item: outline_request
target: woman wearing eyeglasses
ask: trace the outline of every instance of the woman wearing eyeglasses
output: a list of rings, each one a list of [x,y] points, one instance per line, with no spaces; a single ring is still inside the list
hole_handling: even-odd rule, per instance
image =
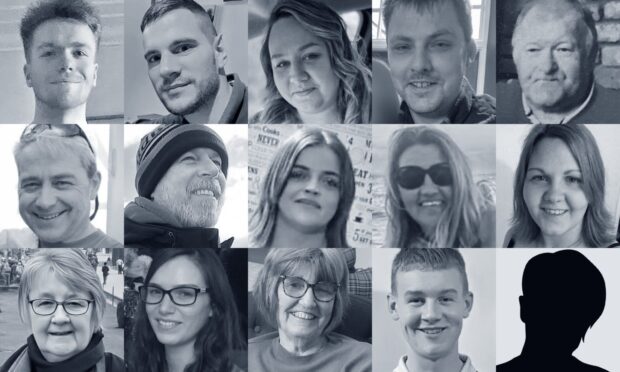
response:
[[[248,360],[252,370],[261,372],[282,371],[314,372],[321,371],[346,371],[350,372],[371,371],[371,345],[348,338],[333,331],[340,324],[349,302],[347,286],[348,276],[347,264],[343,255],[339,249],[327,248],[317,248],[297,249],[279,248],[270,250],[258,275],[253,292],[257,309],[268,323],[277,328],[277,332],[268,333],[249,340]]]
[[[143,285],[139,290],[141,300],[135,325],[135,348],[132,352],[129,367],[131,371],[158,372],[218,372],[241,371],[237,364],[246,365],[244,360],[233,362],[233,352],[244,348],[244,343],[241,337],[237,310],[225,271],[216,254],[210,249],[161,249],[154,256]],[[242,358],[245,359],[245,353],[241,351]]]
[[[495,247],[495,207],[493,202],[484,196],[474,182],[471,170],[464,155],[452,138],[443,131],[427,126],[415,126],[400,129],[393,133],[389,142],[386,207],[388,219],[385,247],[408,248]]]
[[[25,265],[21,280],[18,294],[19,312],[21,319],[32,329],[32,335],[28,337],[26,345],[19,348],[0,368],[1,372],[59,371],[93,372],[106,371],[125,371],[124,361],[115,355],[105,352],[101,327],[106,302],[103,289],[96,273],[83,252],[77,249],[47,249],[38,251]]]

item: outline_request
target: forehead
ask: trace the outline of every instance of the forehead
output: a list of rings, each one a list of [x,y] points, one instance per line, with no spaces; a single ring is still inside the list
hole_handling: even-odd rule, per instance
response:
[[[55,18],[41,23],[34,31],[32,39],[32,46],[37,47],[46,44],[52,44],[56,46],[65,46],[73,44],[81,44],[92,48],[96,48],[96,40],[95,36],[90,28],[87,24],[72,19],[62,18]]]
[[[563,170],[574,169],[579,170],[578,163],[570,150],[563,140],[556,138],[542,138],[535,146],[532,152],[529,163],[528,168],[536,167],[548,170]]]
[[[322,172],[339,173],[340,161],[334,150],[327,146],[322,145],[320,146],[310,146],[301,151],[295,162],[295,166],[303,166],[315,171]]]
[[[205,32],[207,25],[203,25],[202,22],[209,22],[206,17],[201,17],[185,8],[181,8],[170,11],[145,27],[143,34],[143,44],[145,50],[158,49],[165,49],[171,44],[178,41],[190,39],[203,43],[210,44]]]
[[[324,41],[319,38],[306,29],[293,17],[285,17],[276,21],[272,27],[269,39],[269,49],[272,56],[278,54],[285,55],[298,52],[303,47],[311,45],[315,45],[321,48],[325,48]]]
[[[321,275],[319,275],[320,268],[318,263],[314,265],[307,262],[303,262],[301,263],[293,264],[287,267],[282,274],[289,276],[293,276],[302,278],[309,283],[315,283]],[[321,278],[320,279],[324,280],[327,278]]]
[[[42,296],[47,296],[56,300],[62,300],[76,296],[84,298],[88,296],[88,292],[69,286],[67,280],[62,278],[56,273],[50,270],[50,266],[43,266],[33,277],[29,294],[29,298],[32,299],[40,298]]]
[[[438,163],[446,162],[447,160],[445,156],[436,144],[414,144],[406,149],[401,155],[399,159],[399,166],[413,166],[428,167]]]
[[[395,278],[397,286],[396,287],[399,294],[403,294],[406,292],[419,292],[427,294],[434,294],[450,290],[457,291],[460,295],[464,291],[464,282],[461,274],[457,268],[451,267],[446,269],[433,270],[431,269],[426,271],[415,269],[404,271],[398,271]]]
[[[204,287],[207,285],[206,280],[203,275],[197,264],[188,257],[186,256],[178,256],[168,261],[158,268],[152,277],[150,283],[153,284],[157,284],[166,290],[180,285],[194,285],[200,287]]]
[[[589,31],[580,15],[573,8],[566,6],[546,6],[544,2],[540,5],[536,5],[527,12],[520,25],[515,31],[515,42],[527,43],[532,42],[551,42],[564,40],[569,41],[579,40],[586,37],[586,35]]]
[[[27,177],[54,177],[60,175],[70,175],[77,178],[87,178],[87,172],[79,158],[74,152],[48,151],[34,142],[24,147],[16,158],[17,167],[20,179]]]
[[[389,42],[396,38],[405,38],[417,40],[424,40],[437,34],[450,35],[460,40],[464,40],[464,31],[461,26],[455,7],[452,1],[441,1],[430,6],[430,8],[422,9],[417,9],[412,5],[400,5],[395,8],[390,20],[387,32],[387,41]]]

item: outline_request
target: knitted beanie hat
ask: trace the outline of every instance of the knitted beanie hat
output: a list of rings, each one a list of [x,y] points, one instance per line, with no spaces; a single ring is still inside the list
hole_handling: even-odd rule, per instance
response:
[[[217,133],[205,125],[199,124],[170,125],[164,124],[157,127],[142,138],[136,156],[137,171],[135,181],[136,188],[139,196],[149,198],[159,182],[174,162],[184,153],[194,148],[205,147],[215,150],[221,158],[222,162],[221,170],[227,177],[228,161],[228,154],[224,143]]]

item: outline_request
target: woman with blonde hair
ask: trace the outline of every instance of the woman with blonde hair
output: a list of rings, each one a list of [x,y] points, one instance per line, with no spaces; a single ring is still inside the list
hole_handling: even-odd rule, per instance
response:
[[[357,51],[347,35],[345,23],[336,12],[323,3],[313,0],[281,0],[274,6],[269,19],[266,34],[260,53],[261,64],[267,81],[264,109],[253,118],[252,122],[265,123],[368,123],[370,119],[371,96],[370,91],[370,70],[366,67]]]
[[[495,247],[495,207],[491,200],[487,199],[475,184],[471,170],[463,153],[449,135],[441,130],[426,126],[414,126],[400,129],[393,133],[389,142],[386,207],[388,223],[385,246],[403,248],[422,248],[426,247],[447,248],[470,247]]]
[[[264,177],[258,205],[250,220],[250,246],[259,247],[347,247],[346,226],[355,194],[355,184],[351,160],[345,147],[334,133],[316,128],[306,128],[298,131],[283,143],[275,155]]]

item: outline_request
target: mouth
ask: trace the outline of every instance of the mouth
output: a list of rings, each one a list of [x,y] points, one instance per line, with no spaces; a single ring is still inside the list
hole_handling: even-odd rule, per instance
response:
[[[443,201],[439,200],[430,200],[426,201],[423,201],[419,203],[419,206],[424,207],[438,207],[443,205],[444,203]]]
[[[174,93],[175,90],[179,90],[189,85],[191,83],[187,82],[183,82],[185,83],[178,83],[170,85],[164,86],[162,90],[167,93]]]
[[[81,81],[71,80],[61,80],[59,81],[55,81],[51,83],[54,84],[58,84],[56,85],[65,84],[77,84],[81,83]]]
[[[181,322],[179,322],[168,320],[158,319],[157,322],[158,326],[163,329],[171,329],[181,324]]]
[[[566,209],[559,209],[545,208],[541,208],[545,214],[552,216],[559,216],[568,213],[568,210]]]
[[[434,86],[438,84],[437,82],[425,80],[421,80],[417,81],[412,81],[408,84],[411,86],[416,89],[427,89]]]
[[[50,221],[55,219],[62,215],[67,211],[65,210],[60,212],[51,214],[42,214],[33,212],[32,214],[39,219],[41,219],[46,221]]]
[[[298,319],[305,320],[313,320],[317,318],[315,315],[305,312],[299,311],[295,311],[297,312],[291,312],[290,315]]]
[[[294,202],[301,204],[302,204],[313,207],[320,210],[321,209],[322,209],[320,204],[314,200],[308,199],[302,198],[304,199],[299,199]]]
[[[428,328],[424,328],[418,329],[418,331],[428,335],[437,335],[442,333],[446,328],[444,327],[430,327]]]
[[[316,88],[313,87],[309,88],[295,91],[291,94],[293,95],[302,97],[307,96],[313,92]]]
[[[61,332],[59,331],[55,331],[53,332],[48,332],[49,335],[54,336],[64,336],[69,335],[73,333],[73,331],[65,331]]]
[[[212,190],[204,189],[193,190],[192,194],[196,195],[203,196],[215,197],[215,193]]]

